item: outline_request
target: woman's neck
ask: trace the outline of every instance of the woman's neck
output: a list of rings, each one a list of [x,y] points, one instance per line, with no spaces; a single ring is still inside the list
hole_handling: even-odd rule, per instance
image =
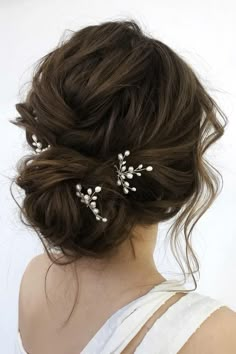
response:
[[[158,284],[166,280],[157,270],[153,257],[157,236],[157,225],[155,225],[145,229],[139,226],[135,228],[135,233],[137,236],[132,241],[134,248],[136,257],[134,259],[130,243],[128,240],[122,244],[114,257],[102,260],[85,257],[79,260],[76,267],[87,276],[85,277],[93,278],[93,282],[105,287],[114,287],[118,289],[123,289],[139,287],[145,287],[149,288],[153,285]]]

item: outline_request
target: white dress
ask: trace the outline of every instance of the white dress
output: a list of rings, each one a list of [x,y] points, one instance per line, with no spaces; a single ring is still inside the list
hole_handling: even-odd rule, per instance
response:
[[[220,301],[196,292],[190,292],[168,308],[164,314],[159,318],[155,322],[136,349],[134,354],[177,354],[190,337],[211,314],[218,309],[226,305]],[[151,289],[148,293],[129,303],[114,313],[104,324],[86,346],[80,354],[120,354],[141,328],[154,313],[160,307],[170,298],[178,292],[183,292],[187,289],[176,281],[168,280]],[[27,354],[23,347],[19,331],[18,333],[15,354]],[[168,289],[173,289],[173,291],[168,291]]]

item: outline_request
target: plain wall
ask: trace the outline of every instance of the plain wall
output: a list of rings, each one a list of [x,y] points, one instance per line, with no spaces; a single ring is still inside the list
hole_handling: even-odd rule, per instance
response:
[[[16,115],[15,104],[20,101],[31,75],[34,64],[37,60],[55,47],[66,29],[77,30],[84,26],[107,20],[131,17],[137,20],[145,31],[165,42],[192,64],[205,85],[228,117],[229,125],[222,140],[214,146],[209,153],[210,160],[222,173],[224,181],[223,189],[214,204],[200,220],[193,233],[192,240],[200,262],[200,278],[198,282],[198,291],[224,301],[236,310],[236,283],[235,279],[236,259],[235,255],[236,243],[235,209],[236,191],[235,184],[236,178],[235,155],[236,137],[235,114],[235,103],[236,91],[235,87],[236,69],[235,33],[236,33],[234,0],[214,1],[206,0],[198,1],[188,0],[176,1],[172,0],[158,1],[122,0],[118,1],[72,0],[65,1],[27,0],[1,0],[0,5],[0,41],[1,45],[0,66],[0,123],[0,221],[1,225],[0,246],[0,353],[9,354],[14,352],[14,342],[17,331],[18,301],[18,294],[21,277],[28,261],[43,250],[35,234],[20,223],[18,209],[10,194],[10,179],[15,173],[15,166],[19,158],[28,152],[23,131],[8,122]],[[167,277],[172,277],[181,270],[174,261],[169,248],[164,251],[164,244],[166,225],[160,227],[155,255],[155,259],[159,270]],[[19,193],[15,190],[16,198]]]

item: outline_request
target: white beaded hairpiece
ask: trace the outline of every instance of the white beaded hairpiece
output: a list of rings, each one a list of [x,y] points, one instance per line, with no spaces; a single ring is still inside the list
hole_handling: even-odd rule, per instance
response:
[[[125,194],[129,194],[129,189],[133,191],[137,191],[135,187],[130,187],[128,181],[125,181],[125,178],[132,179],[134,174],[138,175],[136,176],[141,176],[141,175],[140,171],[144,170],[148,171],[152,171],[154,167],[150,166],[146,167],[147,168],[142,168],[144,164],[140,164],[135,170],[133,166],[126,167],[126,162],[124,159],[125,156],[129,156],[131,151],[127,150],[126,150],[123,156],[120,152],[120,154],[118,154],[119,164],[119,168],[115,165],[117,172],[118,177],[117,184],[118,185],[123,187],[123,190]]]
[[[36,147],[35,151],[36,153],[40,153],[48,149],[49,147],[50,149],[50,145],[49,145],[46,147],[42,149],[42,143],[38,141],[38,140],[35,134],[33,134],[32,137],[33,140],[32,145]]]
[[[95,190],[92,194],[92,189],[90,188],[87,189],[87,193],[89,194],[85,194],[81,192],[82,187],[81,184],[76,184],[76,188],[77,190],[76,195],[80,197],[81,198],[81,202],[86,204],[92,211],[96,217],[97,220],[102,220],[103,222],[107,222],[107,218],[104,218],[99,215],[99,210],[96,206],[96,204],[95,200],[97,200],[97,196],[94,196],[94,194],[100,192],[102,188],[100,186],[96,186],[95,189]]]
[[[124,157],[130,155],[130,150],[125,150],[124,155],[120,153],[118,154],[119,164],[119,168],[115,165],[118,177],[117,181],[117,185],[122,186],[125,194],[129,194],[129,190],[136,191],[136,187],[130,187],[129,181],[125,181],[126,177],[129,179],[132,179],[134,174],[141,176],[141,171],[145,170],[148,171],[152,171],[154,167],[150,166],[143,168],[143,164],[140,164],[135,170],[133,166],[127,167]],[[82,188],[81,184],[76,184],[76,195],[81,198],[81,202],[86,204],[94,214],[97,220],[102,220],[103,222],[107,222],[107,218],[102,217],[99,213],[99,209],[97,208],[95,200],[98,198],[94,194],[99,192],[103,189],[99,186],[96,186],[93,193],[91,188],[87,188],[87,195],[81,192]],[[34,133],[32,136],[33,141],[32,145],[36,146],[36,153],[39,153],[48,149],[50,145],[43,149],[42,150],[42,145],[38,140]]]

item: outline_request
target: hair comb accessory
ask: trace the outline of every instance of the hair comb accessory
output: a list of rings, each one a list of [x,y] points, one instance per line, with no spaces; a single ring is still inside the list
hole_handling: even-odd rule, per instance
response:
[[[33,134],[32,137],[33,141],[32,145],[36,147],[35,151],[37,152],[35,153],[39,153],[48,149],[49,147],[50,149],[50,145],[49,145],[46,147],[42,149],[42,143],[38,141],[38,140],[35,134]]]
[[[154,167],[150,166],[146,167],[147,168],[142,168],[144,164],[140,164],[135,170],[133,166],[129,166],[127,170],[126,162],[124,159],[125,156],[129,156],[131,151],[127,150],[126,150],[124,154],[124,155],[120,153],[118,154],[119,164],[119,168],[115,165],[117,172],[118,177],[117,181],[117,185],[122,186],[125,194],[129,193],[129,189],[133,191],[137,191],[135,187],[130,187],[129,181],[125,181],[126,177],[129,179],[132,179],[134,174],[138,175],[136,176],[141,176],[141,175],[140,171],[144,170],[148,171],[152,171]]]
[[[93,195],[101,191],[101,187],[96,185],[95,190],[92,194],[92,189],[90,188],[87,189],[87,193],[89,194],[85,194],[81,192],[82,187],[81,184],[76,184],[76,190],[77,188],[76,195],[79,196],[81,198],[81,202],[86,204],[87,207],[89,207],[96,217],[96,220],[102,220],[103,222],[107,222],[107,218],[105,218],[99,215],[99,210],[96,206],[96,204],[95,200],[97,200],[97,196]]]

